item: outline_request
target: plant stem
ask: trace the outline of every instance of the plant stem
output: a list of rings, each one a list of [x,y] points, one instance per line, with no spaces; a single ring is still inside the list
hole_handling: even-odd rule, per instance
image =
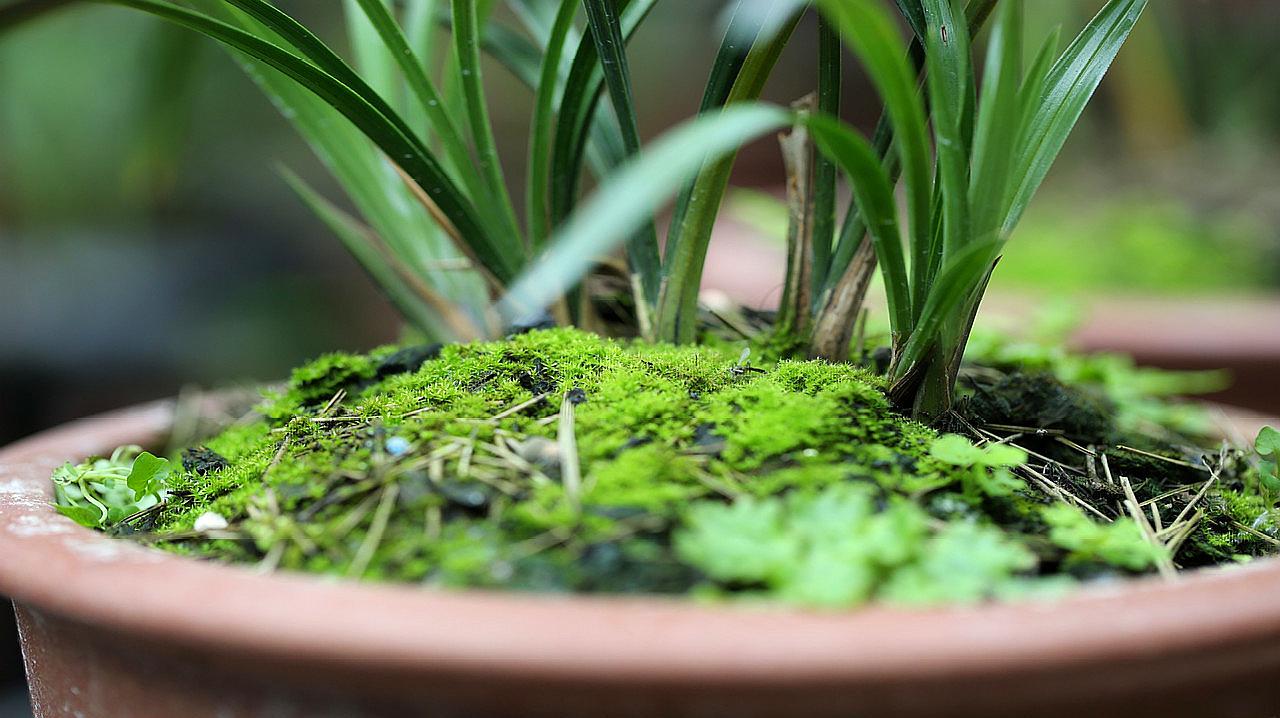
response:
[[[673,226],[667,242],[676,244],[669,251],[666,276],[658,305],[656,326],[658,339],[678,343],[691,343],[696,336],[697,300],[712,229],[736,158],[736,151],[705,166],[695,179],[687,212],[679,226]],[[769,38],[758,38],[749,53],[726,101],[725,106],[758,98],[765,82],[801,17],[804,8],[786,10],[789,14],[778,30]],[[770,12],[780,12],[776,5]]]
[[[836,361],[846,361],[856,323],[848,318],[857,316],[862,309],[866,292],[875,273],[878,263],[873,244],[869,237],[865,237],[845,266],[845,270],[832,289],[827,293],[825,302],[816,317],[809,349],[810,355]]]
[[[813,258],[812,275],[819,282],[825,282],[831,258],[835,236],[836,188],[837,173],[835,164],[822,154],[817,152],[814,165],[813,232]],[[839,117],[841,98],[841,46],[838,34],[825,17],[819,16],[819,48],[818,111],[834,117]]]
[[[815,151],[813,139],[805,126],[797,126],[778,136],[787,176],[786,188],[789,217],[785,282],[775,331],[780,336],[791,338],[805,336],[812,316],[812,280],[815,272],[816,254],[814,230],[815,212]],[[791,105],[793,109],[802,112],[810,112],[816,107],[817,98],[811,94]]]

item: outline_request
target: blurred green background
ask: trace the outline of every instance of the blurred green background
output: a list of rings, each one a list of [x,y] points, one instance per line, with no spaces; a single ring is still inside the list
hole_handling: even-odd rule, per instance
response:
[[[219,47],[124,9],[92,6],[67,9],[0,39],[0,444],[81,414],[173,394],[184,386],[276,379],[298,362],[325,350],[366,347],[396,337],[398,322],[374,287],[278,176],[284,164],[333,197],[339,193],[291,129]],[[1270,0],[1156,0],[1013,241],[995,277],[996,292],[1076,298],[1090,296],[1188,297],[1276,295],[1280,282],[1280,64],[1280,4]],[[722,0],[661,2],[630,48],[643,131],[651,137],[694,112],[719,37]],[[530,96],[495,64],[486,73],[508,176],[521,177]],[[814,88],[816,32],[811,19],[802,26],[766,90],[766,99],[787,103]],[[734,184],[771,191],[783,181],[775,142],[760,142],[742,156]],[[1076,28],[1101,4],[1096,0],[1036,0],[1026,3],[1033,22],[1045,31],[1058,21]],[[342,3],[336,0],[282,0],[277,3],[340,44]],[[848,63],[844,115],[865,128],[879,115],[873,94],[854,64]],[[14,678],[14,653],[0,672]],[[0,704],[0,717],[20,713]]]

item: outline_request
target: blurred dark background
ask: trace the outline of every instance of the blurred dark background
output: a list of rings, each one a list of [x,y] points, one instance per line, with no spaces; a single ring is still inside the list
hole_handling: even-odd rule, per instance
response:
[[[398,321],[360,270],[278,176],[277,166],[286,165],[332,196],[340,194],[288,125],[220,49],[211,43],[126,10],[93,6],[68,9],[0,39],[0,445],[72,418],[178,392],[185,386],[220,386],[281,378],[292,365],[326,350],[364,348],[396,338]],[[1256,308],[1259,335],[1280,334],[1272,323],[1280,273],[1280,58],[1280,4],[1270,0],[1156,0],[1014,240],[997,276],[996,293],[1013,298],[1215,303]],[[718,38],[721,0],[660,3],[630,50],[644,132],[649,137],[694,112]],[[487,74],[508,176],[521,175],[531,97],[496,65]],[[784,104],[813,89],[815,74],[814,24],[806,21],[776,71],[765,97]],[[20,662],[6,610],[0,633],[0,717],[24,715]],[[743,155],[734,184],[769,191],[781,183],[781,164],[774,143],[761,142]],[[1075,29],[1102,3],[1094,0],[1037,0],[1026,5],[1039,32],[1058,22]],[[340,43],[342,3],[295,0],[278,3]],[[845,116],[866,127],[879,115],[872,93],[852,63],[846,73]],[[745,192],[728,205],[767,255],[771,208]]]

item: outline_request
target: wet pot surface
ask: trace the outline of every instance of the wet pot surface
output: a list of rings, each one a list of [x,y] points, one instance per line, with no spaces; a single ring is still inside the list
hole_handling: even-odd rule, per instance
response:
[[[774,716],[1059,715],[1270,716],[1280,713],[1280,560],[1196,573],[1170,583],[1148,580],[1094,587],[1054,602],[908,611],[880,607],[841,613],[707,605],[664,599],[539,596],[365,585],[302,576],[270,575],[168,555],[82,529],[50,510],[49,473],[63,461],[109,450],[119,444],[162,440],[173,414],[168,404],[155,404],[80,422],[29,439],[0,452],[0,592],[15,599],[37,717],[160,718],[483,716]]]

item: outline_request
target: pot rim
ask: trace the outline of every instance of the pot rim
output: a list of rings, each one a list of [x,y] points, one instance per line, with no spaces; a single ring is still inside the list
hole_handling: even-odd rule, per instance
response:
[[[673,598],[536,595],[359,583],[298,574],[260,574],[249,568],[196,561],[99,534],[52,511],[49,472],[68,458],[99,454],[125,443],[154,443],[168,432],[174,405],[166,400],[78,421],[28,438],[0,451],[0,592],[25,605],[126,637],[205,651],[340,663],[369,662],[385,668],[473,678],[500,675],[547,681],[672,685],[717,683],[766,686],[936,679],[1055,671],[1080,665],[1123,664],[1209,650],[1230,650],[1280,636],[1280,603],[1264,599],[1280,592],[1280,558],[1224,569],[1202,569],[1171,582],[1147,578],[1090,586],[1054,600],[918,609],[873,606],[841,613],[756,605],[709,605]]]

